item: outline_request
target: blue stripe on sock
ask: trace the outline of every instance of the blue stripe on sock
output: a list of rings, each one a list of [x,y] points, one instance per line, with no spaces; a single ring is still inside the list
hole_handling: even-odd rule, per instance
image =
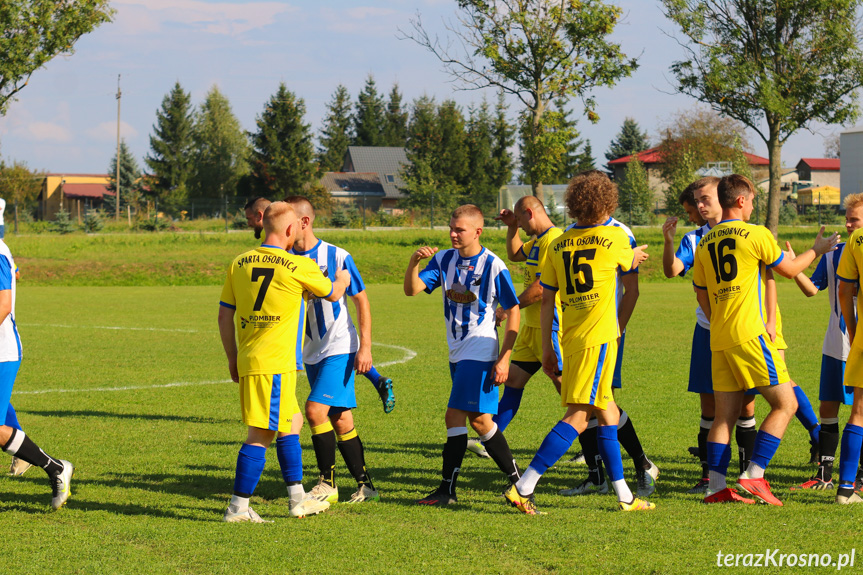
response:
[[[303,477],[302,458],[302,452],[299,435],[293,434],[277,438],[276,449],[279,463],[283,478],[286,483],[292,483],[302,481]]]
[[[780,439],[766,432],[759,430],[757,434],[752,456],[751,461],[759,466],[766,470],[772,458],[775,454],[780,444]]]
[[[243,444],[238,454],[234,487],[234,493],[253,494],[262,474],[266,461],[265,457],[266,451],[265,447]]]
[[[861,453],[861,445],[863,445],[863,427],[858,426],[847,423],[844,428],[841,440],[841,445],[839,473],[841,483],[854,483]]]
[[[579,434],[572,426],[565,422],[559,421],[546,436],[536,454],[530,464],[541,476],[551,466],[555,464],[568,450]]]
[[[605,464],[608,475],[613,482],[624,478],[624,474],[616,425],[599,425],[597,435],[597,442],[601,457]]]

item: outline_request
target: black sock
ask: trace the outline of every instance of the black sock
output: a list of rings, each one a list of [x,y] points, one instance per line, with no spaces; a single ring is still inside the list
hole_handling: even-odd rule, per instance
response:
[[[836,451],[840,440],[839,429],[838,423],[822,423],[821,430],[819,436],[819,447],[820,459],[818,473],[818,477],[824,481],[829,481],[832,477]]]
[[[366,468],[364,456],[364,449],[361,441],[354,429],[346,435],[353,435],[350,439],[338,441],[337,445],[349,471],[356,481],[359,486],[366,484],[372,489],[374,489],[370,476]]]
[[[451,437],[448,437],[443,450],[443,463],[442,474],[443,478],[441,483],[440,490],[445,491],[451,495],[455,495],[456,482],[467,447],[467,434],[466,433]]]
[[[738,445],[740,474],[744,473],[749,464],[753,454],[757,433],[754,416],[747,418],[739,418],[735,429],[735,438]],[[747,427],[741,426],[741,422],[752,423]]]
[[[333,429],[327,431],[322,433],[314,434],[311,436],[314,449],[320,474],[324,482],[335,488],[334,475],[336,444],[336,437]]]
[[[706,417],[702,415],[697,439],[697,443],[699,451],[699,458],[702,470],[702,478],[707,478],[709,474],[709,467],[707,461],[707,440],[711,426],[706,427],[703,425],[707,424],[712,425],[714,418]]]
[[[503,473],[509,478],[510,482],[514,484],[520,478],[520,473],[507,441],[502,431],[498,427],[492,436],[488,439],[482,442],[489,455],[495,462]]]
[[[54,477],[63,471],[63,466],[59,460],[53,458],[40,449],[23,431],[13,428],[11,437],[6,444],[2,448],[6,453],[23,460],[35,466],[41,467],[45,470],[49,477]]]
[[[584,456],[586,465],[588,466],[588,479],[595,485],[601,485],[604,480],[604,470],[598,446],[598,426],[589,427],[582,433],[578,437]]]
[[[620,414],[621,419],[625,418],[626,420],[623,425],[618,425],[618,438],[619,442],[633,461],[636,469],[640,468],[645,470],[649,469],[651,465],[645,454],[631,420],[627,413],[621,409]]]

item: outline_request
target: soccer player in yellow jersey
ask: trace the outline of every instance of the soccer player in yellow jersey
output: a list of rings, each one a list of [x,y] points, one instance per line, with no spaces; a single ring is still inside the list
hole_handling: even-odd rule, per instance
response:
[[[636,268],[647,256],[643,246],[632,248],[626,233],[619,228],[603,225],[617,206],[617,187],[601,172],[593,170],[575,176],[569,184],[565,200],[570,216],[577,220],[577,224],[563,234],[550,245],[540,281],[543,287],[541,315],[544,372],[550,376],[558,371],[558,362],[552,338],[554,313],[558,296],[563,311],[561,341],[563,364],[561,401],[566,410],[565,415],[545,438],[525,473],[504,495],[511,504],[527,514],[537,514],[533,492],[543,473],[564,455],[578,435],[586,429],[591,414],[595,413],[599,421],[598,434],[599,449],[618,499],[620,510],[631,511],[654,509],[654,504],[634,497],[625,481],[617,434],[619,413],[612,396],[612,380],[616,362],[618,341],[621,335],[617,315],[617,292],[618,272]]]
[[[740,487],[765,503],[783,505],[770,491],[764,472],[777,448],[797,405],[786,366],[767,332],[760,310],[760,263],[765,264],[781,275],[791,279],[811,264],[816,256],[833,250],[838,242],[837,233],[825,239],[820,230],[812,248],[793,259],[784,257],[770,231],[763,227],[746,223],[752,213],[755,188],[747,178],[733,174],[720,179],[717,190],[719,202],[723,209],[722,220],[703,236],[696,249],[693,271],[693,282],[699,304],[710,321],[710,338],[716,417],[708,436],[707,451],[709,483],[704,502],[755,502],[742,497],[726,485],[726,474],[730,456],[730,433],[739,415],[745,391],[757,387],[770,405],[770,412],[764,420],[758,433],[751,462],[737,482]]]
[[[260,247],[241,254],[231,263],[221,295],[218,325],[232,380],[238,382],[243,422],[248,426],[248,436],[238,455],[233,495],[224,517],[225,522],[264,522],[249,506],[249,500],[264,470],[266,449],[279,431],[286,436],[278,448],[279,463],[290,495],[290,515],[297,517],[319,513],[329,508],[329,503],[304,498],[302,483],[302,463],[299,435],[302,419],[295,395],[298,334],[305,317],[303,294],[308,292],[332,302],[341,298],[351,280],[347,272],[338,271],[334,283],[327,279],[313,261],[287,252],[293,245],[297,219],[293,208],[285,202],[275,202],[266,208],[263,217],[264,242]]]
[[[533,375],[541,369],[542,352],[540,318],[540,302],[543,290],[539,281],[542,266],[545,261],[548,247],[562,232],[549,218],[541,202],[535,196],[526,196],[519,199],[512,210],[503,209],[496,218],[508,226],[506,244],[508,259],[513,262],[524,262],[524,289],[518,297],[521,314],[520,328],[512,354],[509,375],[505,383],[497,414],[492,419],[503,432],[518,412],[525,387]],[[468,449],[481,457],[489,457],[482,443],[474,438],[468,441]],[[556,350],[560,366],[558,372],[562,371],[562,360],[560,356],[558,330],[559,305],[553,327],[555,332]],[[505,316],[505,310],[499,306],[495,313],[499,324]],[[560,390],[560,373],[550,377],[556,389]],[[527,242],[521,242],[518,231],[520,227],[530,238]]]

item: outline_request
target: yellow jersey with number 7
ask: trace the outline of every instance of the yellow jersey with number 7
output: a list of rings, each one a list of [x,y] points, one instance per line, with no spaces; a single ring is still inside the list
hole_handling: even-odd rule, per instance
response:
[[[235,322],[238,344],[238,376],[282,374],[295,371],[304,335],[305,309],[303,295],[307,291],[319,297],[328,297],[333,289],[331,281],[325,277],[314,260],[298,255],[293,255],[276,246],[263,245],[237,257],[230,266],[222,292],[220,305],[235,310]]]

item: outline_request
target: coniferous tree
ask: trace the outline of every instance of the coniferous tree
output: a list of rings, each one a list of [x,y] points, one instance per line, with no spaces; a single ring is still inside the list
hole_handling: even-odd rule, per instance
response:
[[[444,204],[448,201],[444,196],[444,189],[436,189],[436,175],[432,165],[440,138],[440,133],[437,118],[437,105],[434,98],[425,95],[413,101],[408,130],[406,152],[409,162],[402,173],[405,184],[404,193],[406,193],[405,204],[411,207],[422,209],[430,206],[434,194],[439,206],[442,199]]]
[[[642,162],[637,158],[633,158],[626,166],[624,181],[619,185],[619,206],[616,215],[620,220],[632,225],[643,225],[649,223],[649,214],[653,207],[653,194],[650,188],[647,173]]]
[[[149,180],[149,191],[146,195],[155,199],[161,204],[168,206],[181,206],[186,198],[188,180],[192,170],[192,160],[194,143],[192,136],[192,120],[193,112],[190,96],[177,81],[171,92],[164,97],[160,109],[156,113],[156,122],[153,127],[154,134],[150,136],[150,152],[144,159],[151,173]]]
[[[591,142],[587,139],[582,150],[577,156],[577,161],[573,175],[586,171],[595,169],[595,160],[593,156]]]
[[[504,91],[500,89],[495,109],[492,133],[493,143],[492,147],[491,184],[497,189],[509,183],[512,177],[514,165],[514,159],[510,150],[515,143],[516,128],[507,120],[507,108]]]
[[[381,145],[385,146],[400,147],[405,147],[407,136],[408,112],[402,109],[402,95],[399,90],[398,84],[394,84],[389,96],[386,106],[384,126],[382,136]]]
[[[320,143],[317,154],[318,167],[321,172],[340,171],[344,163],[346,153],[353,137],[353,123],[351,115],[351,106],[349,92],[345,86],[339,85],[334,93],[331,101],[327,106],[327,110],[319,139]]]
[[[492,182],[492,165],[493,161],[492,150],[494,143],[493,136],[494,120],[487,102],[484,98],[479,107],[469,107],[469,117],[467,125],[467,158],[468,162],[465,189],[464,187],[465,200],[477,205],[486,213],[491,214],[497,206],[498,189]]]
[[[141,171],[136,160],[129,150],[125,140],[121,140],[120,147],[120,206],[121,212],[125,211],[127,205],[137,212],[142,200],[141,179]],[[117,153],[115,153],[110,162],[108,170],[109,178],[108,190],[116,194]],[[109,213],[113,214],[116,210],[116,195],[105,195],[104,204]]]
[[[382,141],[382,135],[385,123],[384,110],[385,106],[383,98],[378,94],[374,77],[370,74],[361,93],[359,94],[354,117],[354,140],[353,145],[360,146],[380,146]]]
[[[250,158],[251,172],[249,182],[253,193],[270,198],[280,198],[290,194],[300,193],[302,186],[310,181],[314,174],[313,158],[314,154],[310,125],[304,123],[305,109],[304,101],[288,90],[282,82],[275,94],[270,98],[263,111],[256,119],[257,131],[251,134],[252,151]]]
[[[605,154],[606,160],[611,161],[619,158],[646,150],[650,147],[649,140],[647,133],[642,131],[638,124],[634,119],[627,117],[624,121],[620,131],[610,144],[609,149]],[[606,164],[606,170],[611,173],[614,171]]]
[[[204,102],[196,115],[193,133],[195,142],[194,171],[190,181],[190,196],[197,198],[234,198],[237,194],[237,186],[240,178],[248,172],[249,143],[238,120],[233,113],[228,99],[214,85],[207,94]]]
[[[463,186],[466,180],[468,162],[465,123],[461,110],[453,100],[446,100],[438,108],[438,126],[440,137],[432,165],[435,171],[439,176],[440,181],[459,186]]]
[[[578,169],[581,158],[579,150],[582,146],[582,140],[578,138],[577,120],[571,117],[571,110],[566,109],[566,100],[559,99],[554,102],[556,110],[560,115],[560,125],[559,129],[564,133],[563,138],[570,138],[565,141],[565,152],[561,157],[560,161],[556,170],[549,183],[554,184],[563,184],[568,182],[573,175],[577,174],[580,170]]]

